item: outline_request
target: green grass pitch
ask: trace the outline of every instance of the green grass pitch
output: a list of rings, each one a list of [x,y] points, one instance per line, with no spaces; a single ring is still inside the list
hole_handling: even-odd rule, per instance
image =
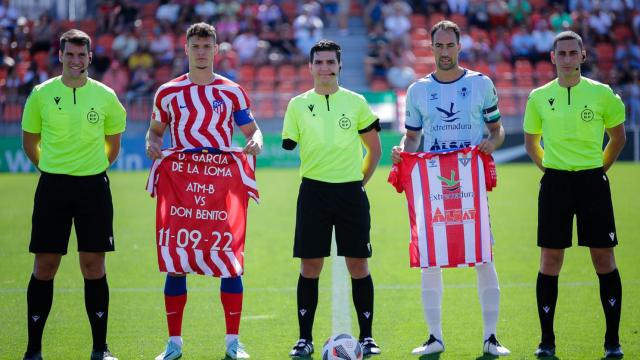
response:
[[[250,206],[245,265],[245,297],[241,336],[253,360],[285,359],[298,334],[295,306],[295,289],[299,264],[291,257],[298,178],[296,169],[258,169],[261,204]],[[162,290],[165,275],[158,273],[154,241],[155,201],[143,190],[147,173],[111,173],[115,210],[116,252],[108,255],[107,261],[111,298],[108,341],[113,352],[121,359],[152,359],[163,350],[167,336]],[[535,284],[539,255],[535,242],[537,210],[536,203],[540,172],[531,164],[498,165],[498,186],[490,195],[492,226],[496,240],[494,252],[502,293],[498,337],[513,353],[510,359],[532,359],[539,339],[539,328],[535,303]],[[376,289],[374,335],[384,352],[378,359],[411,359],[410,350],[424,341],[427,334],[420,303],[419,271],[408,267],[408,218],[404,194],[398,194],[385,182],[389,168],[380,168],[368,188],[372,212],[372,240],[374,251],[370,266]],[[0,359],[20,359],[26,345],[26,288],[34,258],[27,252],[33,196],[38,176],[1,174],[0,183]],[[559,359],[601,359],[604,321],[598,293],[598,283],[586,249],[575,246],[567,251],[565,263],[560,279],[560,292],[556,316],[557,355]],[[640,165],[620,162],[610,172],[620,245],[615,251],[623,282],[623,300],[621,340],[627,359],[640,359],[640,192],[638,184]],[[54,303],[45,331],[43,353],[46,359],[81,359],[89,357],[91,338],[84,306],[82,277],[79,270],[75,241],[73,237],[56,279]],[[474,269],[449,269],[444,271],[443,327],[446,349],[439,359],[482,359],[482,324]],[[189,296],[183,325],[184,359],[223,359],[224,320],[219,300],[219,280],[193,275],[188,280]],[[314,330],[317,360],[324,339],[331,334],[331,266],[328,260],[320,282],[320,298]],[[357,335],[357,320],[352,314],[353,333]]]

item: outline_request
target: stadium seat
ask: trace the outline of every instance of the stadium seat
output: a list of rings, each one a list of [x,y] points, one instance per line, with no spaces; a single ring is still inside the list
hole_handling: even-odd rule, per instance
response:
[[[429,15],[428,28],[429,29],[430,29],[437,23],[442,20],[446,19],[446,17],[444,13],[434,12]]]
[[[295,92],[296,88],[296,82],[291,79],[285,79],[287,80],[280,79],[278,83],[277,89],[277,93],[281,94],[284,93],[291,93]]]
[[[275,67],[270,65],[263,65],[258,68],[255,79],[257,82],[261,82],[271,83],[275,82],[276,78],[276,74]]]
[[[297,70],[294,65],[284,64],[278,68],[277,73],[277,79],[280,81],[297,81]]]
[[[313,79],[311,74],[307,65],[302,65],[298,66],[297,71],[298,77],[297,75],[298,80],[306,83],[310,83],[313,84]]]
[[[86,33],[93,38],[97,30],[97,24],[95,20],[91,19],[87,19],[79,21],[78,28]]]
[[[430,39],[430,34],[428,30],[424,28],[415,28],[411,31],[410,35],[412,41],[418,41],[425,40],[429,41]]]
[[[598,62],[609,61],[613,61],[615,57],[615,50],[613,46],[609,43],[605,42],[599,42],[595,47],[595,51],[597,55],[598,59]]]
[[[258,101],[255,107],[256,116],[260,118],[267,119],[271,119],[275,118],[275,112],[272,99],[269,98],[267,99],[262,98],[259,102]]]
[[[114,36],[108,33],[102,35],[97,39],[96,43],[100,46],[105,50],[105,54],[110,57],[112,56],[112,47],[114,39]]]
[[[413,67],[417,77],[420,78],[425,76],[429,74],[435,70],[435,64],[426,62],[416,62]]]
[[[244,83],[249,82],[253,82],[255,79],[255,67],[251,64],[244,64],[240,66],[239,75],[239,81]]]
[[[545,61],[538,61],[534,67],[535,71],[536,80],[538,85],[542,85],[547,83],[555,78],[554,67],[552,63]]]
[[[511,64],[507,62],[500,62],[496,64],[495,71],[495,78],[501,80],[503,80],[502,79],[511,81],[513,78],[513,70]]]
[[[472,70],[479,72],[488,76],[490,76],[491,71],[489,66],[487,63],[483,62],[479,62],[477,63],[471,64],[469,68]]]
[[[292,22],[295,18],[297,15],[297,4],[295,0],[282,0],[280,3],[280,7],[282,11],[282,12],[286,17],[288,19]]]
[[[499,104],[498,102],[500,112],[502,116],[515,116],[521,113],[517,107],[517,103],[513,96],[514,95],[510,95],[500,94],[499,97]]]
[[[614,39],[619,42],[623,42],[633,37],[633,33],[630,27],[626,25],[622,24],[618,24],[613,30],[613,35]]]
[[[154,72],[154,79],[157,85],[159,85],[171,80],[172,76],[172,70],[171,66],[167,65],[157,67]]]
[[[18,122],[21,120],[22,112],[22,106],[18,103],[7,103],[4,108],[3,115],[3,121],[9,123],[14,122]]]
[[[427,28],[428,23],[427,19],[424,15],[420,14],[412,14],[410,17],[410,21],[412,29],[423,29]]]
[[[467,18],[464,14],[454,13],[450,15],[450,20],[454,22],[460,27],[461,31],[465,31],[467,28]]]
[[[49,66],[49,53],[46,51],[40,51],[36,53],[35,53],[33,57],[33,61],[36,63],[39,70],[47,70]]]
[[[141,8],[140,13],[141,18],[145,19],[148,18],[155,18],[155,16],[159,3],[157,2],[149,2],[144,4],[143,4]]]

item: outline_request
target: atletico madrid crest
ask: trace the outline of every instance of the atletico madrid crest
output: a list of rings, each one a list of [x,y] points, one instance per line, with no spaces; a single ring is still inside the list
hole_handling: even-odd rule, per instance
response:
[[[212,106],[214,111],[219,114],[224,110],[224,102],[221,100],[219,99],[212,102]]]

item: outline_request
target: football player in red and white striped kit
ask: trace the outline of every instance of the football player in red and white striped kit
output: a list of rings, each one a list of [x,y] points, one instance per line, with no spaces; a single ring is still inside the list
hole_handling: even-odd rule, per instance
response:
[[[189,61],[189,72],[160,86],[155,95],[150,125],[146,140],[146,152],[148,157],[155,160],[162,157],[161,150],[163,136],[168,127],[170,132],[172,149],[190,149],[203,147],[226,148],[231,146],[234,123],[244,135],[247,141],[243,151],[251,156],[261,153],[263,142],[262,135],[250,111],[250,101],[245,91],[236,83],[215,73],[213,67],[213,60],[218,51],[215,28],[207,23],[197,23],[188,28],[186,38],[185,51]],[[179,358],[182,354],[181,324],[187,297],[186,274],[167,273],[164,292],[169,334],[166,350],[158,356],[155,360],[171,360]],[[241,276],[221,278],[220,296],[224,311],[226,323],[226,331],[225,342],[227,355],[234,359],[250,358],[238,338],[242,307],[243,289]]]

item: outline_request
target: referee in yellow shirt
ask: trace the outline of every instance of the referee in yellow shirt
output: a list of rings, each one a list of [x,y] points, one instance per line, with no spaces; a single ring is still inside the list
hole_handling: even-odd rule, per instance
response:
[[[621,280],[616,266],[613,248],[618,244],[608,177],[606,173],[618,157],[625,143],[625,107],[619,96],[615,94],[609,86],[581,76],[580,67],[587,57],[581,37],[572,31],[564,31],[555,37],[550,59],[556,66],[558,78],[532,91],[527,102],[524,120],[525,146],[530,157],[544,173],[540,183],[538,203],[538,245],[541,249],[541,258],[536,290],[538,310],[542,333],[541,342],[534,355],[542,357],[555,355],[555,337],[553,329],[553,321],[558,292],[558,278],[563,262],[564,250],[572,245],[573,216],[577,217],[578,245],[589,247],[591,256],[600,284],[600,296],[606,320],[606,329],[604,345],[606,359],[623,357],[618,334],[622,296]],[[602,148],[605,129],[610,139],[603,152]]]
[[[338,255],[343,256],[352,279],[352,294],[360,328],[359,340],[363,348],[363,355],[379,354],[380,350],[372,337],[374,286],[369,272],[367,258],[371,256],[369,203],[364,187],[372,175],[380,159],[379,119],[371,110],[363,96],[339,86],[337,78],[341,67],[341,47],[333,41],[321,40],[311,48],[309,67],[314,80],[314,88],[291,99],[286,110],[282,136],[284,149],[293,150],[299,143],[301,161],[300,174],[302,178],[298,197],[294,246],[294,257],[301,258],[301,270],[297,287],[298,320],[300,329],[300,337],[290,352],[290,356],[308,356],[314,352],[312,334],[313,321],[318,300],[318,282],[325,258],[330,255],[332,232],[334,226]],[[363,156],[363,144],[367,154]]]
[[[81,271],[84,277],[85,303],[93,338],[92,360],[117,360],[109,351],[106,342],[109,296],[105,267],[105,252],[114,250],[112,199],[106,170],[115,160],[120,149],[120,140],[126,124],[126,112],[112,89],[88,77],[87,70],[92,58],[90,36],[76,29],[65,32],[60,39],[59,60],[62,64],[62,75],[48,80],[34,88],[25,105],[22,122],[24,151],[41,173],[34,200],[30,252],[35,254],[34,268],[27,290],[28,345],[24,360],[41,360],[41,343],[43,331],[53,300],[53,281],[62,257],[66,254],[72,223],[75,227]]]

